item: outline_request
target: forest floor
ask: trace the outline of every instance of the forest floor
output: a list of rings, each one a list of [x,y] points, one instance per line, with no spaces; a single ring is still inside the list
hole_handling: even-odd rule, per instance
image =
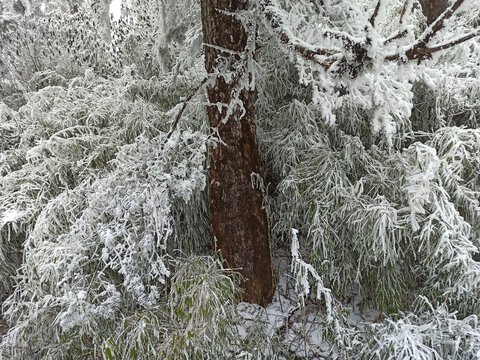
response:
[[[297,358],[305,358],[311,360],[318,360],[331,359],[333,355],[341,358],[340,354],[334,354],[330,353],[331,348],[330,344],[326,343],[324,337],[331,324],[326,321],[327,315],[327,305],[324,298],[317,299],[314,292],[302,300],[298,295],[295,285],[295,277],[290,268],[291,259],[288,253],[277,254],[274,260],[275,273],[279,274],[274,297],[271,302],[265,308],[254,304],[242,303],[238,304],[237,309],[240,320],[237,327],[240,337],[245,340],[249,335],[256,333],[261,337],[268,337],[272,342],[276,342],[287,352]],[[350,291],[342,301],[344,309],[349,313],[345,320],[351,328],[363,332],[366,325],[383,321],[384,314],[375,309],[363,308],[362,304],[363,300],[358,287]]]

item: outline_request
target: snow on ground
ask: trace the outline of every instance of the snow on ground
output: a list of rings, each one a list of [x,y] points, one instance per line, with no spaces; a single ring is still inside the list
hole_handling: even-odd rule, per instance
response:
[[[295,289],[295,280],[290,270],[289,257],[285,255],[276,258],[276,273],[280,274],[272,302],[265,308],[258,305],[243,302],[238,304],[237,309],[239,317],[237,328],[239,335],[243,340],[255,333],[261,333],[273,341],[280,341],[282,346],[297,357],[314,360],[335,359],[337,355],[330,353],[331,347],[322,337],[325,330],[326,309],[324,301],[317,300],[312,297],[305,300],[304,307]],[[384,316],[376,309],[361,309],[362,297],[357,289],[352,289],[350,294],[346,296],[345,308],[349,311],[347,322],[354,328],[363,329],[365,324],[381,320]]]

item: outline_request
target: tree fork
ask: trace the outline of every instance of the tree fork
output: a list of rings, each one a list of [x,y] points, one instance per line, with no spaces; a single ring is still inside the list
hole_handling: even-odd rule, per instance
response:
[[[240,0],[201,0],[206,71],[215,77],[215,82],[208,85],[206,90],[209,103],[207,110],[211,131],[216,133],[220,138],[218,145],[209,149],[210,199],[211,233],[216,251],[220,250],[227,266],[240,272],[243,277],[241,285],[244,291],[243,299],[248,302],[262,304],[269,302],[273,294],[273,284],[268,221],[263,205],[263,192],[252,185],[252,175],[262,175],[256,133],[254,100],[256,95],[253,86],[246,86],[240,79],[252,79],[248,72],[248,61],[252,61],[253,51],[247,46],[249,33],[237,16],[240,12],[248,10],[248,1]]]

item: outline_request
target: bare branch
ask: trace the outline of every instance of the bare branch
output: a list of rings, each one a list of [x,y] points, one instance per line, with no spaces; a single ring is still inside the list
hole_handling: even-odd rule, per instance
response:
[[[173,134],[178,124],[180,119],[188,104],[202,86],[206,83],[209,78],[205,77],[201,82],[199,85],[192,89],[188,96],[187,97],[183,102],[182,108],[180,110],[175,118],[170,130],[165,139],[164,143],[162,144],[162,148]]]
[[[409,0],[405,0],[404,4],[400,17],[399,23],[402,24],[404,15],[405,15],[406,11],[408,6]]]
[[[378,1],[375,8],[373,13],[369,20],[369,22],[372,26],[373,28],[375,25],[375,21],[378,15],[381,4],[381,0],[378,0]]]

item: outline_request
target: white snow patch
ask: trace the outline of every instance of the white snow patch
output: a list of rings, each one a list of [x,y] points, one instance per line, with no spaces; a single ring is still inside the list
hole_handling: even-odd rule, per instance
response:
[[[25,212],[14,209],[9,209],[11,210],[8,210],[1,216],[0,221],[0,229],[8,223],[16,222],[19,219],[25,214]]]
[[[120,18],[121,14],[121,8],[122,0],[113,0],[110,5],[110,14],[112,15],[113,19],[113,20],[117,20]]]

